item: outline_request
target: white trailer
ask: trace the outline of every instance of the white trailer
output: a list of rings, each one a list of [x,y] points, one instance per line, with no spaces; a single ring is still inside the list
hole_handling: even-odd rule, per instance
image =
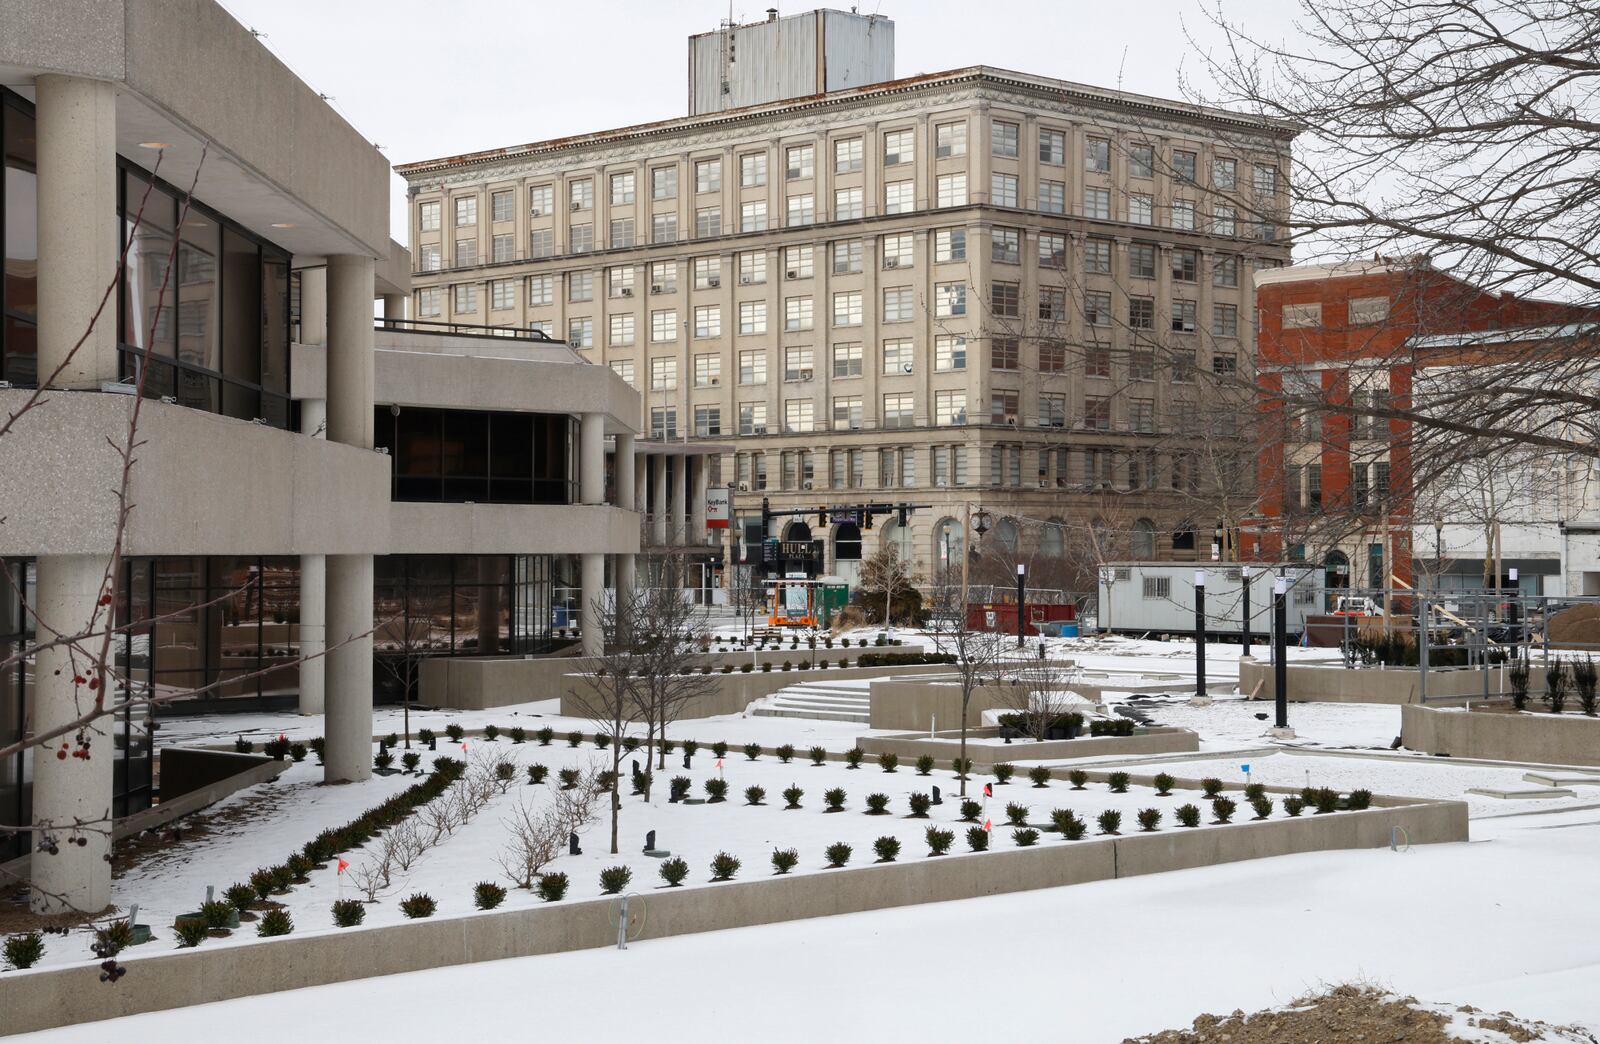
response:
[[[1204,572],[1206,632],[1223,639],[1242,636],[1245,571],[1249,572],[1250,632],[1253,640],[1266,640],[1271,633],[1273,580],[1281,573],[1289,583],[1286,608],[1286,632],[1295,636],[1303,632],[1307,615],[1321,612],[1322,569],[1302,563],[1119,562],[1102,565],[1098,582],[1098,625],[1101,631],[1126,634],[1193,634],[1195,627],[1195,574]]]

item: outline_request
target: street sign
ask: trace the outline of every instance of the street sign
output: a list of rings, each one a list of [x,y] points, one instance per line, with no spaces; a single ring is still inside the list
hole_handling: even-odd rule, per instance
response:
[[[716,486],[706,489],[705,517],[707,529],[726,529],[730,526],[731,504],[730,490],[724,486]]]

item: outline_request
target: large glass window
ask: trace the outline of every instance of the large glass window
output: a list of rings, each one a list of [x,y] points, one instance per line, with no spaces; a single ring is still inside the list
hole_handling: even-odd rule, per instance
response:
[[[375,413],[376,447],[387,450],[392,462],[392,496],[396,501],[567,504],[576,502],[573,455],[576,444],[573,419],[563,415],[377,406]]]
[[[0,88],[0,152],[3,156],[3,176],[0,180],[0,228],[3,232],[0,271],[0,379],[22,387],[36,384],[37,262],[37,189],[34,122],[31,107],[19,97]]]

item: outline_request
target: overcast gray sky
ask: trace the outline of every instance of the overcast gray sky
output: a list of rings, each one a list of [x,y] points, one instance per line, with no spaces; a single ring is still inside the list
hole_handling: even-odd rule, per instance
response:
[[[574,4],[517,0],[220,0],[243,24],[265,34],[264,43],[397,163],[686,115],[686,37],[716,28],[729,9],[714,2],[589,0]],[[1185,29],[1204,47],[1217,39],[1196,0],[870,0],[859,7],[893,18],[896,28],[896,73],[901,77],[980,63],[1105,86],[1161,96],[1180,97],[1180,72],[1201,73]],[[1296,5],[1289,0],[1222,0],[1227,16],[1268,39],[1292,37]],[[395,239],[406,242],[402,184],[397,177],[392,209]],[[732,13],[739,22],[760,20],[768,3],[735,2]],[[779,5],[785,15],[818,6],[849,7],[849,3]]]

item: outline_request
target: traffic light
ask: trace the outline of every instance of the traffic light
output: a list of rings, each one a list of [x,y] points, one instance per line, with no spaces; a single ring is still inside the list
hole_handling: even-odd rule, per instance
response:
[[[828,510],[826,506],[819,506],[817,510],[818,520],[818,528],[825,528],[828,524]]]
[[[871,530],[873,527],[873,513],[870,507],[862,508],[861,515],[862,519],[861,530]]]
[[[903,528],[907,525],[908,509],[904,504],[897,508],[897,518],[899,526]]]

